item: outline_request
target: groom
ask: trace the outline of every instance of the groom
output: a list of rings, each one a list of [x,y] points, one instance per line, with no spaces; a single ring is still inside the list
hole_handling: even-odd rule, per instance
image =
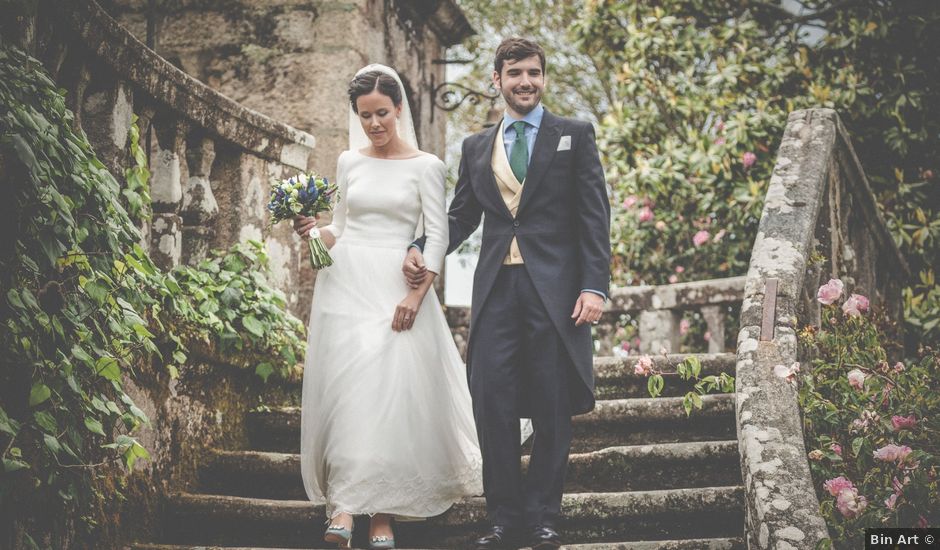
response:
[[[591,324],[600,318],[608,290],[610,253],[609,230],[610,208],[591,123],[552,115],[539,103],[545,86],[545,53],[536,42],[514,37],[503,41],[496,51],[493,80],[507,104],[502,123],[464,140],[455,196],[449,210],[450,253],[475,231],[485,213],[482,244],[473,286],[471,329],[467,361],[473,406],[483,458],[483,481],[491,529],[474,543],[478,549],[507,548],[521,542],[538,549],[558,548],[562,541],[556,531],[572,434],[571,416],[589,412],[594,408]],[[532,418],[534,439],[527,476],[521,474],[520,418]],[[402,266],[409,283],[415,285],[426,274],[418,240]]]

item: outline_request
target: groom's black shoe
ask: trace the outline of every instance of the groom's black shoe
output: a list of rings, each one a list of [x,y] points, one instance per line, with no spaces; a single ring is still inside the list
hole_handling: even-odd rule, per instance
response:
[[[489,531],[474,542],[476,550],[513,549],[519,548],[513,536],[512,530],[508,527],[499,525],[493,525]]]
[[[560,535],[551,527],[543,526],[538,526],[531,531],[528,543],[533,550],[553,550],[559,548],[562,544]]]

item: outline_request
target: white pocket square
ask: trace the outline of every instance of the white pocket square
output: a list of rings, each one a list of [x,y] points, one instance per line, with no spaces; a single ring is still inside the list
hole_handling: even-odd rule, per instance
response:
[[[571,149],[571,136],[566,135],[561,137],[558,144],[556,151],[566,151]]]

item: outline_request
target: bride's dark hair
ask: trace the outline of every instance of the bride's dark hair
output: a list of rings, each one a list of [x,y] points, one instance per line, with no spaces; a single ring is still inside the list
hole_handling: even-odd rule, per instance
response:
[[[384,72],[377,70],[373,70],[361,74],[353,78],[348,87],[348,93],[351,106],[354,112],[358,114],[357,99],[362,96],[377,90],[384,95],[388,96],[396,107],[402,104],[402,98],[401,91],[395,78]]]

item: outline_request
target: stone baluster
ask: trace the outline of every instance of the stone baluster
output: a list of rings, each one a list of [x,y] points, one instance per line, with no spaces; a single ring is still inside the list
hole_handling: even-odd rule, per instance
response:
[[[171,115],[161,113],[154,116],[152,123],[156,137],[152,153],[151,168],[151,193],[153,212],[151,227],[151,246],[150,254],[155,263],[164,269],[170,269],[180,264],[182,253],[182,219],[179,213],[181,209],[183,196],[182,187],[182,174],[180,158],[184,145],[183,124]]]
[[[86,133],[95,150],[97,156],[113,175],[120,180],[128,158],[128,137],[133,114],[133,89],[123,81],[112,78],[97,78],[91,77],[83,91],[81,110],[81,127]]]
[[[639,327],[640,349],[642,353],[659,353],[663,348],[669,353],[679,352],[679,332],[678,328],[681,312],[674,310],[664,309],[660,310],[642,311],[639,316]]]
[[[183,225],[182,232],[186,245],[182,250],[182,262],[191,265],[196,264],[207,257],[214,237],[215,230],[213,222],[218,215],[219,207],[211,187],[209,178],[215,155],[215,145],[213,140],[205,137],[200,133],[196,133],[188,140],[186,154],[189,176],[182,190],[182,205],[180,213]]]
[[[701,313],[706,323],[707,329],[709,335],[708,344],[708,353],[719,353],[724,352],[725,332],[725,306],[719,305],[709,305],[701,307]]]

